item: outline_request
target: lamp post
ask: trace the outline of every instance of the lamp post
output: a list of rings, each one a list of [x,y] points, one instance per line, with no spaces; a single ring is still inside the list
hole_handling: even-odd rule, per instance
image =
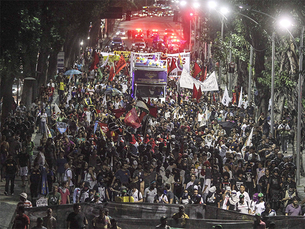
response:
[[[304,27],[303,25],[301,32],[300,42],[299,51],[299,70],[298,89],[298,111],[297,130],[297,139],[296,160],[297,172],[296,176],[297,180],[297,185],[300,185],[300,156],[301,152],[300,152],[301,132],[301,124],[302,104],[302,89],[303,77],[302,73],[303,67],[303,47],[304,31]]]
[[[273,138],[274,136],[274,74],[275,56],[275,32],[273,32],[272,35],[272,60],[271,77],[271,132]]]

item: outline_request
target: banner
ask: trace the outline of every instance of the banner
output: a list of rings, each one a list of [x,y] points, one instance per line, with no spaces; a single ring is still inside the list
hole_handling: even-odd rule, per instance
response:
[[[182,73],[184,69],[188,72],[190,72],[190,53],[177,53],[175,54],[167,54],[167,61],[168,63],[172,63],[173,60],[175,62],[176,68],[171,71],[169,75],[169,77],[179,77]]]
[[[230,101],[231,101],[231,100],[228,93],[227,87],[225,87],[225,89],[222,99],[222,101],[221,101],[224,106],[228,106]]]
[[[136,108],[132,108],[128,113],[126,116],[124,120],[125,124],[134,128],[139,128],[141,126],[139,118],[135,109]]]
[[[192,74],[193,78],[197,78],[196,77],[201,71],[201,69],[197,63],[194,64],[193,75]]]
[[[126,58],[130,58],[129,57],[131,53],[130,51],[114,51],[112,52],[116,55],[122,55]]]
[[[69,125],[67,123],[61,122],[56,122],[56,127],[61,134],[64,134],[62,133],[66,132],[67,129]]]
[[[96,66],[99,62],[99,57],[97,53],[97,52],[94,51],[93,56],[93,61],[89,69],[89,71],[94,70],[92,69],[97,69],[97,66]]]
[[[242,98],[243,98],[242,95],[243,94],[242,87],[241,88],[238,104],[238,107],[241,108],[243,103]]]
[[[105,67],[109,60],[109,54],[106,59],[102,65],[101,68]]]
[[[201,87],[201,91],[217,91],[219,90],[215,72],[214,72],[203,82],[200,81],[195,79],[188,73],[186,69],[183,69],[180,79],[180,87],[185,88],[193,89],[193,84],[195,84],[197,88]]]
[[[252,143],[253,131],[254,128],[252,127],[250,134],[247,139],[245,143],[244,144],[244,145],[241,150],[241,151],[244,159],[246,150],[247,145],[249,147],[253,145]]]
[[[115,67],[115,74],[117,74],[126,66],[126,62],[123,55],[122,54],[116,66]]]
[[[98,122],[98,124],[103,132],[104,133],[106,134],[109,130],[108,125],[109,124]]]

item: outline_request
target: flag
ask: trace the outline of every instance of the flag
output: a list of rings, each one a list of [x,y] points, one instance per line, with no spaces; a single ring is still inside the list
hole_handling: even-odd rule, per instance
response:
[[[201,83],[202,82],[206,79],[207,75],[207,66],[202,68],[204,69],[204,71],[200,78]]]
[[[139,100],[138,100],[136,104],[136,106],[142,110],[143,111],[147,113],[149,113],[149,109],[145,103],[143,101]]]
[[[222,99],[222,104],[226,106],[228,106],[231,99],[230,99],[227,88],[226,86]]]
[[[105,67],[109,60],[109,55],[108,55],[105,61],[102,65],[101,68]]]
[[[102,132],[105,134],[109,131],[108,125],[105,123],[98,122],[99,127],[100,127]]]
[[[56,116],[57,115],[61,113],[61,111],[56,102],[54,105],[55,111]]]
[[[238,107],[241,108],[242,106],[242,94],[243,90],[242,92],[242,86],[241,89],[238,102]]]
[[[192,74],[193,78],[197,78],[196,77],[201,71],[201,70],[198,64],[196,63],[195,63],[193,71],[193,76]]]
[[[123,55],[122,54],[118,62],[115,67],[115,74],[117,74],[126,66],[126,62]]]
[[[62,134],[67,131],[67,129],[69,125],[67,123],[63,122],[56,122],[56,127],[61,134]]]
[[[199,89],[197,93],[197,102],[201,99],[202,95],[201,87],[199,87]]]
[[[98,69],[99,75],[98,79],[101,80],[103,77],[103,75],[99,67]]]
[[[179,69],[182,70],[183,70],[183,63],[180,53],[179,53],[177,62],[178,66]]]
[[[132,126],[134,128],[139,128],[141,126],[139,118],[135,109],[136,108],[132,108],[127,114],[124,120],[125,124],[129,126]]]
[[[175,69],[177,68],[175,61],[175,58],[172,58],[172,60],[169,72],[167,73],[169,74]]]
[[[149,114],[154,117],[157,118],[158,107],[150,106],[149,109]]]
[[[112,81],[114,77],[115,73],[114,75],[114,70],[113,65],[110,70],[108,81]]]
[[[246,147],[249,146],[249,147],[252,146],[252,142],[253,132],[254,128],[252,127],[250,134],[247,139],[245,143],[244,144],[244,145],[241,150],[243,157],[243,158],[245,157]]]
[[[232,92],[233,99],[232,97],[232,104],[236,104],[237,100],[236,95],[236,93],[234,89]]]
[[[170,63],[171,62],[167,61],[167,73],[169,76],[170,68]]]
[[[52,138],[52,135],[49,129],[47,124],[45,122],[46,134],[47,139],[48,138]]]
[[[96,66],[99,62],[99,57],[97,53],[97,52],[94,51],[93,54],[93,61],[89,69],[89,71],[94,70],[92,69],[97,69],[97,66]]]
[[[126,111],[126,109],[125,108],[122,108],[118,109],[113,109],[112,112],[116,118],[120,118]]]
[[[143,119],[147,114],[147,112],[143,111],[140,116],[139,119],[140,124],[141,123]]]
[[[198,94],[197,89],[194,83],[193,86],[193,94],[192,98],[196,98],[197,99]]]

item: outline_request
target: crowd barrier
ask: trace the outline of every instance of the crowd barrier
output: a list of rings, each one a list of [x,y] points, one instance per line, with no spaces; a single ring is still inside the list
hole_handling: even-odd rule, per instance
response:
[[[225,210],[217,208],[210,206],[206,206],[205,213],[205,219],[229,220],[248,220],[253,221],[255,220],[255,216],[239,213],[235,211]],[[283,216],[266,217],[263,219],[266,223],[268,226],[271,221],[275,222],[276,228],[285,229],[305,229],[305,218],[302,216],[285,216],[281,215]]]
[[[233,211],[222,210],[211,206],[193,205],[186,205],[185,209],[185,213],[189,215],[190,219],[184,225],[182,221],[177,222],[170,217],[175,213],[178,212],[179,205],[170,205],[141,203],[111,203],[93,204],[85,203],[80,205],[82,206],[82,212],[84,212],[89,222],[89,228],[92,228],[91,223],[92,219],[99,214],[99,209],[107,207],[109,210],[109,215],[117,220],[120,226],[124,229],[140,229],[153,228],[160,223],[161,216],[167,216],[169,225],[174,228],[190,228],[194,229],[205,228],[212,228],[213,225],[222,224],[225,229],[237,228],[242,229],[248,229],[253,227],[254,216],[243,214]],[[296,217],[278,216],[276,217],[270,217],[266,219],[268,223],[272,221],[276,223],[276,228],[286,229],[300,229],[305,227],[305,219],[302,217]],[[53,215],[57,218],[59,228],[66,228],[66,220],[69,213],[73,211],[72,205],[62,205],[52,207],[53,211]],[[46,216],[46,211],[48,207],[38,207],[34,208],[26,209],[26,214],[31,218],[31,227],[36,225],[36,218]]]

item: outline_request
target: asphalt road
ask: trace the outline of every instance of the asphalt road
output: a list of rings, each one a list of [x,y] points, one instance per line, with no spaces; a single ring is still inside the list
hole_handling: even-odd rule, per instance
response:
[[[182,30],[179,23],[173,22],[173,17],[142,17],[144,18],[139,18],[133,19],[130,21],[123,21],[119,24],[118,29],[123,29],[127,32],[128,30],[132,30],[141,29],[143,32],[145,36],[144,35],[144,40],[149,44],[147,45],[151,45],[152,41],[152,38],[147,38],[146,34],[147,30],[153,31],[151,30],[156,29],[157,29],[161,38],[163,38],[165,30],[165,29],[169,29],[174,30],[178,37],[182,37],[179,35],[182,34]],[[131,47],[133,40],[134,39],[129,39],[126,37],[122,37],[122,39],[129,49]]]

